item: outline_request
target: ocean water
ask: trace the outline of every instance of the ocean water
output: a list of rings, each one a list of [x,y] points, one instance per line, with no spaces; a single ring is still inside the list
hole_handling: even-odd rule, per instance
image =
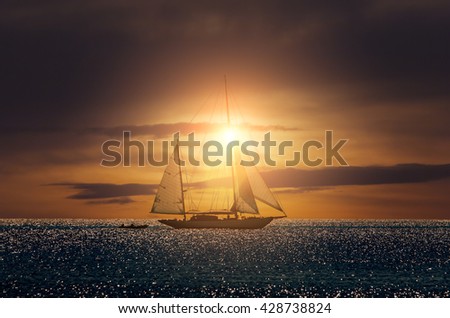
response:
[[[8,220],[0,220],[0,280],[2,297],[386,297],[450,297],[450,221],[338,221],[276,220],[266,228],[259,230],[173,230],[154,221],[145,221],[150,228],[135,230],[118,228],[118,224],[144,221],[122,220]]]

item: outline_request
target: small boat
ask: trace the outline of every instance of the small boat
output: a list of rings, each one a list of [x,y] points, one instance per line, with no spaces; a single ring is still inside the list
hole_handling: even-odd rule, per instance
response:
[[[132,223],[133,224],[128,225],[122,224],[118,227],[120,228],[131,229],[143,229],[148,227],[148,225],[136,225]]]

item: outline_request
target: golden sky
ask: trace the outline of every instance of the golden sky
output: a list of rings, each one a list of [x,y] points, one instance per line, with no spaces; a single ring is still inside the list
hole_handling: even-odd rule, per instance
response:
[[[449,89],[449,4],[441,1],[354,1],[324,5],[307,2],[248,1],[244,2],[118,1],[92,1],[84,6],[55,1],[23,5],[8,5],[0,11],[3,44],[0,56],[5,63],[1,83],[1,115],[0,217],[147,218],[164,168],[144,167],[101,168],[101,144],[108,139],[120,139],[123,130],[129,130],[137,140],[165,139],[178,130],[186,134],[192,131],[203,132],[208,125],[212,108],[224,110],[223,75],[228,75],[232,115],[251,128],[253,138],[260,138],[269,130],[277,140],[293,140],[297,146],[310,139],[324,140],[325,130],[333,130],[336,139],[349,139],[341,152],[350,166],[316,167],[260,167],[264,178],[277,194],[289,217],[298,218],[449,218],[450,134]],[[217,110],[212,121],[224,121],[224,114]]]

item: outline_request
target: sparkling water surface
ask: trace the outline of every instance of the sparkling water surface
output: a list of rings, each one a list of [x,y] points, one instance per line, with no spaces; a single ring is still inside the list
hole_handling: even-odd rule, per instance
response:
[[[9,219],[0,221],[0,283],[2,287],[2,297],[383,297],[450,297],[450,221],[339,221],[278,220],[261,230],[195,229],[174,230],[153,220],[25,220]],[[147,229],[120,229],[120,223],[150,224]]]

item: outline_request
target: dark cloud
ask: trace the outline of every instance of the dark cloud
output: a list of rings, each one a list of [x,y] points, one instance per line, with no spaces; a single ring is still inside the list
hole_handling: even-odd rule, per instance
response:
[[[372,166],[360,167],[356,166],[342,167],[331,167],[307,170],[291,168],[263,171],[261,173],[268,186],[272,188],[292,188],[281,190],[287,192],[306,192],[338,186],[353,185],[399,184],[406,183],[417,183],[440,180],[450,177],[450,164],[438,165],[412,164],[401,164],[392,166]],[[190,187],[199,188],[211,186],[216,186],[221,183],[228,182],[224,179],[214,179],[191,184]]]
[[[5,109],[1,119],[2,126],[43,126],[78,125],[82,122],[101,122],[105,113],[120,115],[129,112],[130,99],[144,91],[154,102],[194,74],[208,78],[222,69],[267,83],[272,87],[306,90],[319,95],[316,99],[339,93],[339,107],[368,105],[378,101],[449,100],[448,84],[450,71],[450,43],[450,3],[443,1],[366,1],[326,2],[302,1],[123,1],[90,1],[81,6],[70,2],[48,1],[3,2],[0,8],[0,25],[2,72],[0,102]],[[150,109],[161,105],[153,102]]]
[[[154,194],[156,190],[158,185],[150,184],[119,184],[97,183],[57,183],[49,185],[56,186],[61,186],[68,187],[72,189],[79,191],[72,195],[68,196],[68,198],[73,199],[89,200],[94,199],[100,199],[122,197],[134,196],[139,195],[147,195]]]
[[[185,135],[192,132],[199,133],[211,132],[226,128],[225,124],[221,125],[216,123],[193,123],[182,122],[178,123],[165,123],[149,125],[132,125],[112,127],[96,128],[88,128],[81,131],[85,133],[99,134],[111,137],[121,137],[124,131],[130,131],[133,136],[152,136],[155,138],[171,137],[175,132],[179,132]],[[248,123],[243,123],[240,127],[253,131],[267,132],[268,131],[296,131],[301,130],[298,128],[288,127],[281,125],[256,125]]]
[[[450,164],[440,165],[406,164],[400,164],[392,166],[346,167],[333,167],[315,170],[286,169],[270,171],[263,173],[266,182],[272,187],[290,187],[294,188],[311,187],[319,187],[351,185],[365,185],[426,182],[448,178],[450,177]]]
[[[102,204],[117,204],[121,205],[128,204],[135,202],[136,201],[128,197],[119,197],[117,198],[102,200],[92,200],[87,202],[87,204],[97,205]]]
[[[278,193],[289,194],[294,194],[307,193],[311,192],[329,190],[334,188],[332,187],[317,186],[315,187],[302,187],[278,189],[276,188],[275,187],[274,192]]]

